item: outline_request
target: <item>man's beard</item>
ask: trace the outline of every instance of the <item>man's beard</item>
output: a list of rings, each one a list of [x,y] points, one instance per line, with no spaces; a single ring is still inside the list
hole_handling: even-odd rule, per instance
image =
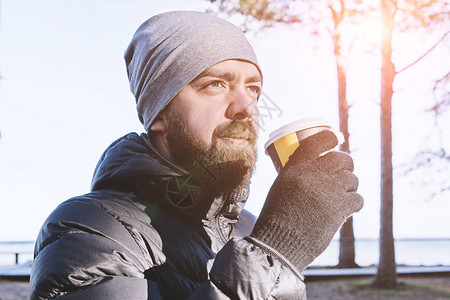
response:
[[[200,180],[205,191],[216,196],[247,186],[253,173],[255,166],[257,154],[256,149],[257,130],[251,120],[234,120],[229,123],[219,125],[214,131],[212,135],[212,141],[210,146],[206,145],[190,130],[184,124],[181,117],[171,112],[168,114],[167,137],[168,145],[172,156],[176,163],[188,170]],[[242,140],[242,145],[236,145],[227,141],[226,138],[234,138],[244,136],[248,138]]]

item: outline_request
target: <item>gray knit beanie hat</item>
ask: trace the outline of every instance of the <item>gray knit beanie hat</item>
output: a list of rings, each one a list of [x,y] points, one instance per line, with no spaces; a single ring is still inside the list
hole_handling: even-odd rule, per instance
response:
[[[233,59],[247,61],[254,64],[260,71],[254,50],[240,29],[225,20],[215,16],[200,12],[190,11],[174,11],[164,13],[154,16],[142,24],[135,33],[129,46],[125,53],[125,58],[131,91],[135,96],[139,118],[147,131],[156,117],[181,89],[208,68],[224,60]]]

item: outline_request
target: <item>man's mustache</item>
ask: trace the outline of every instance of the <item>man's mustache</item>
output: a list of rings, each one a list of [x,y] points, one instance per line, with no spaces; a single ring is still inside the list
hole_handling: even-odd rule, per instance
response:
[[[246,139],[252,144],[256,143],[256,140],[258,136],[257,130],[255,125],[252,120],[234,120],[229,123],[220,125],[215,129],[213,133],[213,137],[220,138],[224,137],[231,138],[239,138]]]

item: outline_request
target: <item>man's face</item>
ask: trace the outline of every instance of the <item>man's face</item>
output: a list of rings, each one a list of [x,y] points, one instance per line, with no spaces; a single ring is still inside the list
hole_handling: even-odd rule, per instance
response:
[[[258,124],[257,98],[261,89],[261,77],[259,72],[253,64],[236,60],[227,60],[209,68],[181,90],[165,110],[166,124],[167,128],[166,135],[167,142],[170,153],[175,162],[195,173],[209,185],[217,189],[224,191],[248,184],[253,171],[256,159],[256,141],[259,129]]]

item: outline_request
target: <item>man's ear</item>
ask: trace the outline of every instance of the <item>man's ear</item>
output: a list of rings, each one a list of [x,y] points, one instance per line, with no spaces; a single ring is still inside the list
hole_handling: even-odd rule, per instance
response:
[[[152,132],[165,133],[166,131],[166,124],[165,119],[163,114],[161,114],[157,116],[150,127],[150,129]]]
[[[162,111],[155,119],[149,129],[148,134],[153,145],[161,154],[167,158],[171,159],[171,152],[170,152],[167,140],[167,119],[168,121],[167,115]]]

